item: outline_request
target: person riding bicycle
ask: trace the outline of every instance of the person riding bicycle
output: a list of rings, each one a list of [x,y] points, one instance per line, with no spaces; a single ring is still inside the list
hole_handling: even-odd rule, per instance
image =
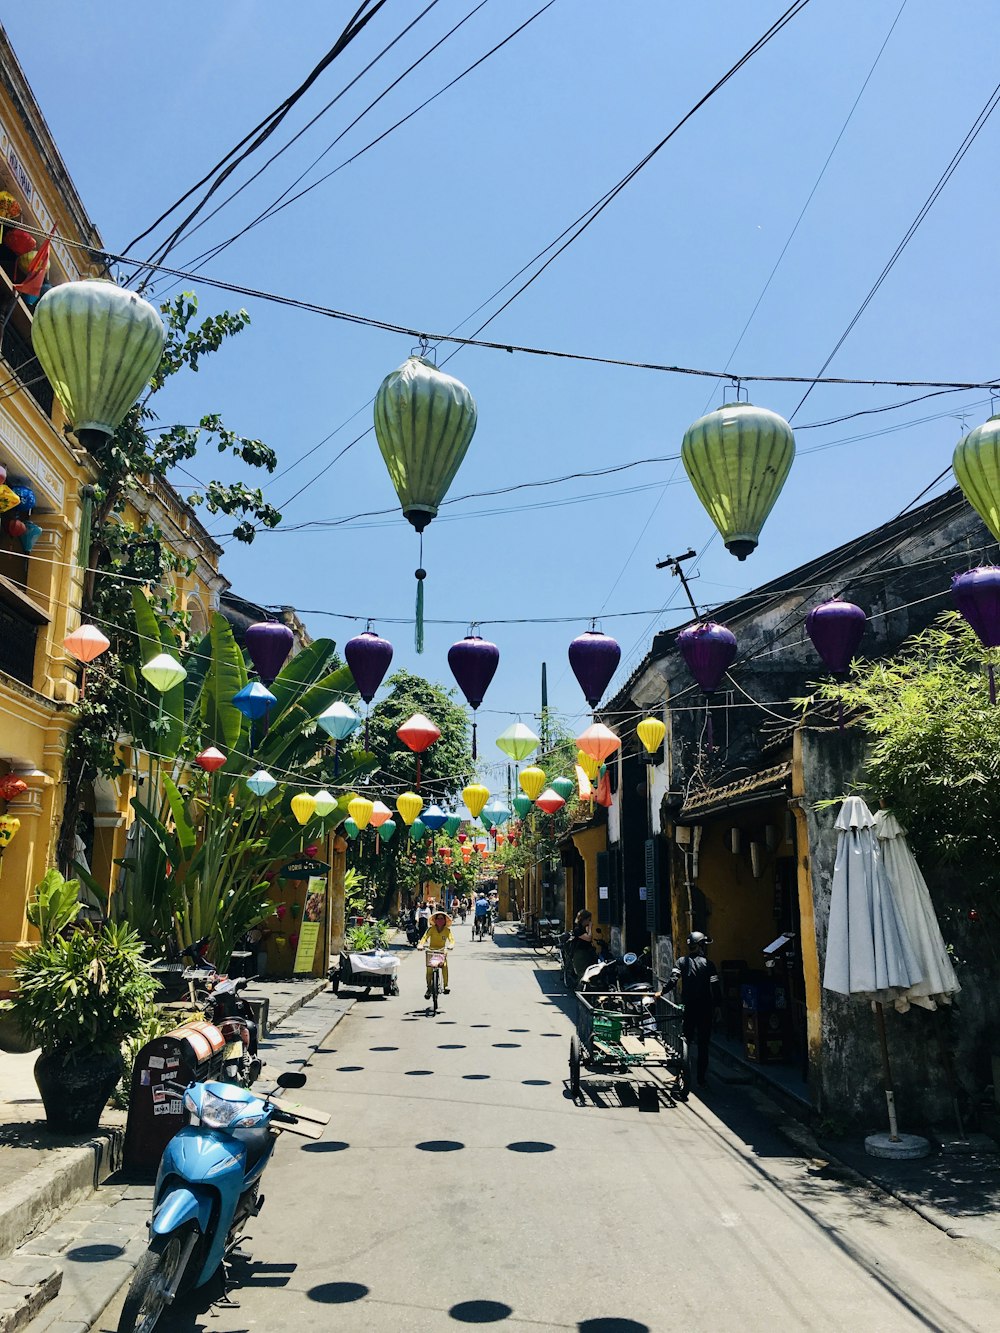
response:
[[[418,947],[425,946],[429,951],[446,953],[454,948],[455,942],[451,929],[451,921],[446,912],[440,909],[435,911],[426,930],[418,943]],[[450,993],[447,959],[445,959],[442,969],[443,990],[446,995]],[[426,984],[425,999],[431,999],[432,970],[428,962],[426,969]]]
[[[487,898],[481,890],[476,899],[474,907],[474,928],[478,930],[482,933],[485,933],[490,911],[490,906]]]

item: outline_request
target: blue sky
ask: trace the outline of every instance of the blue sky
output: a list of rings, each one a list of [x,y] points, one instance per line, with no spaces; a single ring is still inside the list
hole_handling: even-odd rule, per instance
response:
[[[782,3],[558,0],[514,41],[383,143],[209,264],[210,275],[421,328],[450,330],[625,173],[782,11]],[[899,0],[815,0],[696,116],[573,246],[492,325],[485,337],[619,357],[720,368],[726,363],[899,9]],[[157,6],[39,2],[3,20],[80,192],[111,249],[125,245],[302,79],[357,5],[306,0],[287,10],[253,0]],[[540,663],[547,660],[553,706],[582,724],[584,701],[566,666],[566,645],[596,614],[623,645],[622,679],[660,627],[680,622],[676,581],[653,565],[667,554],[706,546],[714,529],[681,473],[669,462],[518,495],[468,501],[427,529],[427,617],[459,620],[578,616],[571,624],[486,626],[503,658],[481,714],[481,742],[538,706]],[[816,373],[995,86],[994,5],[908,0],[873,77],[731,366],[746,373]],[[270,442],[284,467],[349,421],[309,458],[267,486],[268,498],[283,504],[288,525],[391,507],[395,496],[371,434],[324,472],[336,452],[371,422],[367,399],[411,350],[411,340],[253,301],[252,328],[177,391],[168,409],[179,421],[219,409],[232,427]],[[687,424],[722,400],[714,382],[465,349],[449,364],[479,402],[479,428],[452,495],[676,453]],[[828,372],[874,378],[985,379],[1000,373],[991,309],[995,270],[998,118],[990,121]],[[959,434],[990,414],[981,390],[796,434],[800,455],[754,556],[741,565],[715,540],[706,548],[695,593],[706,604],[734,595],[892,517],[947,465]],[[229,542],[223,568],[240,593],[305,609],[308,627],[344,643],[353,627],[320,611],[368,614],[397,647],[396,662],[447,683],[446,649],[465,627],[428,625],[426,653],[415,657],[410,627],[379,618],[412,616],[416,538],[397,515],[335,530],[263,534],[250,549]],[[172,254],[179,267],[238,228],[298,175],[397,74],[475,6],[475,0],[444,0],[251,188]],[[375,137],[537,10],[543,0],[490,0],[326,156],[327,170]],[[392,0],[318,83],[272,141],[279,146],[330,99],[424,6]],[[908,398],[901,390],[818,387],[795,420],[796,427]],[[772,385],[751,389],[752,400],[789,415],[802,390]],[[207,481],[217,462],[208,455],[192,470]],[[205,311],[226,302],[204,289]]]

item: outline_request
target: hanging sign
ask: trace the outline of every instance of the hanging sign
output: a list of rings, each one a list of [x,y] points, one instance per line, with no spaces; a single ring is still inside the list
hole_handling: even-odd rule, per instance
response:
[[[325,876],[330,870],[329,864],[313,858],[305,857],[300,857],[290,861],[283,866],[278,873],[279,879],[298,880],[305,880],[314,877]]]
[[[325,878],[316,876],[309,879],[299,932],[299,937],[293,965],[293,974],[312,973],[321,928],[326,885]]]

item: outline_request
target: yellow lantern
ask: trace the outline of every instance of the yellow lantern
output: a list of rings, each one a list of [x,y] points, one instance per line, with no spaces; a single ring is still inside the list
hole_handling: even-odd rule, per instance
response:
[[[413,791],[403,792],[397,799],[396,807],[405,825],[409,827],[413,824],[423,807],[422,798]]]
[[[530,800],[535,801],[545,787],[547,779],[543,769],[533,766],[522,771],[519,776],[519,784]]]
[[[370,822],[374,809],[374,804],[370,799],[357,795],[348,803],[348,811],[360,830],[364,830]]]
[[[13,816],[5,815],[0,817],[0,854],[6,848],[20,829],[20,820]]]
[[[481,784],[471,784],[464,788],[462,794],[463,800],[473,818],[478,817],[489,799],[490,794],[488,788]]]
[[[636,730],[639,738],[647,752],[651,755],[658,749],[664,738],[666,729],[664,724],[659,718],[647,717],[638,723]]]
[[[595,758],[583,751],[578,749],[576,761],[577,765],[582,768],[587,777],[593,782],[597,779],[599,773],[600,765],[599,761]]]
[[[292,798],[290,804],[293,815],[301,826],[305,826],[314,815],[316,811],[316,801],[314,796],[305,792],[301,792]]]

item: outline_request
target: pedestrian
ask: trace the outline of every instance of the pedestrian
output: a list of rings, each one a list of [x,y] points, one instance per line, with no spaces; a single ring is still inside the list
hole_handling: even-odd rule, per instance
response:
[[[587,968],[598,961],[598,953],[593,941],[593,932],[592,913],[585,908],[578,912],[574,921],[570,946],[570,958],[572,970],[577,983]]]
[[[704,932],[694,931],[687,936],[688,953],[676,960],[666,991],[673,990],[679,979],[681,983],[681,999],[684,1006],[683,1031],[690,1047],[696,1040],[697,1050],[696,1076],[699,1087],[706,1085],[713,1018],[720,1005],[720,981],[714,964],[707,957],[707,946],[713,942]]]

